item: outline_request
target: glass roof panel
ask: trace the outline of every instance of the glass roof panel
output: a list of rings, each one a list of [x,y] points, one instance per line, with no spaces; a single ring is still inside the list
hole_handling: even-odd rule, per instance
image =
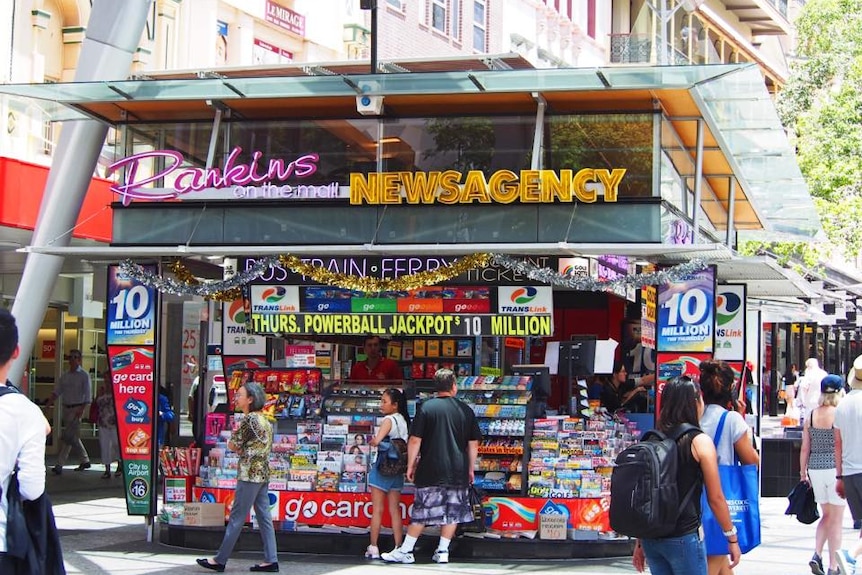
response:
[[[776,112],[773,100],[767,91],[762,74],[755,65],[746,65],[724,75],[712,78],[695,86],[691,91],[712,131],[754,207],[762,214],[771,231],[800,236],[813,237],[821,230],[821,225],[806,183],[796,161],[795,154]]]

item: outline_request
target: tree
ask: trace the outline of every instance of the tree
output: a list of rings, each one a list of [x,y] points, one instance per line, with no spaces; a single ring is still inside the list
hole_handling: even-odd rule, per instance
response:
[[[862,248],[862,239],[858,234],[859,217],[862,213],[862,0],[814,0],[807,2],[796,22],[798,38],[796,57],[791,66],[791,76],[777,103],[778,111],[786,127],[795,132],[799,165],[808,184],[829,242],[821,246],[821,256],[829,256],[832,248],[837,248],[846,256],[857,256]]]

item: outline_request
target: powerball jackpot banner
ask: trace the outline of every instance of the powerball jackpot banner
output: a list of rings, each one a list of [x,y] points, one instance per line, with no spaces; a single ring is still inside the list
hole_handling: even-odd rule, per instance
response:
[[[687,280],[659,286],[657,301],[657,350],[661,352],[685,352],[694,353],[701,352],[712,353],[714,344],[715,326],[715,270],[710,267],[694,274]]]

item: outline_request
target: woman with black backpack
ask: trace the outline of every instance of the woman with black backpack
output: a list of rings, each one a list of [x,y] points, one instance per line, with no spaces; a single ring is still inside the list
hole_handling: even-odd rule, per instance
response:
[[[707,565],[705,545],[700,533],[701,519],[701,492],[705,487],[709,505],[725,532],[729,546],[730,563],[732,567],[738,563],[741,555],[737,537],[721,487],[716,452],[712,440],[698,429],[694,429],[681,435],[677,441],[679,457],[677,484],[681,499],[686,494],[693,490],[693,494],[685,499],[689,502],[679,511],[674,529],[669,535],[659,538],[644,538],[637,540],[632,561],[637,571],[643,572],[648,563],[652,575],[707,575]],[[704,409],[704,404],[699,385],[687,377],[681,377],[670,381],[664,386],[661,396],[658,429],[670,437],[675,430],[685,424],[697,426]]]
[[[370,542],[365,553],[366,559],[380,559],[378,541],[382,519],[383,510],[387,499],[396,549],[401,546],[403,538],[403,522],[400,509],[401,492],[404,482],[405,464],[403,471],[399,466],[394,475],[390,470],[397,466],[388,465],[388,450],[399,449],[399,444],[404,451],[402,459],[400,452],[398,460],[406,463],[406,442],[408,438],[409,417],[406,398],[403,392],[396,388],[388,388],[381,395],[381,411],[384,416],[376,436],[369,441],[369,445],[378,448],[376,464],[369,471],[368,482],[372,495],[372,514],[370,530]]]

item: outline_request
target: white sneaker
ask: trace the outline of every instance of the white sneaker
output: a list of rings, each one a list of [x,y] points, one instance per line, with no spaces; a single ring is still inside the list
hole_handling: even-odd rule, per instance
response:
[[[441,550],[437,549],[432,556],[432,561],[439,564],[444,564],[449,562],[449,550]]]
[[[380,555],[379,548],[373,545],[369,545],[366,550],[364,557],[367,559],[379,559]]]
[[[412,564],[416,562],[412,552],[403,552],[400,547],[389,552],[385,552],[380,555],[382,559],[387,562],[393,563]]]

